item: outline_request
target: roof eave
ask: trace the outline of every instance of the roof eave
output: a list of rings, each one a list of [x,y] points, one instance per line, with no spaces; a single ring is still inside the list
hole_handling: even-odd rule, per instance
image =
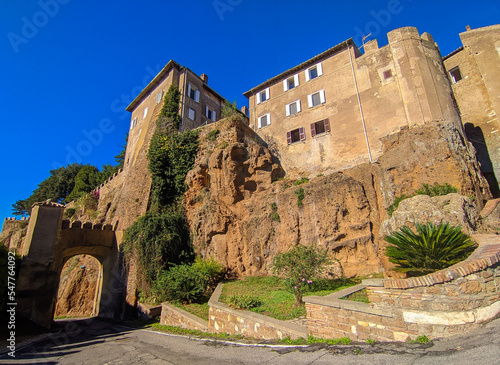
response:
[[[164,80],[165,77],[170,71],[173,67],[180,68],[179,64],[177,64],[174,60],[170,60],[165,66],[153,79],[139,94],[127,107],[125,110],[131,112],[132,112],[153,89]]]
[[[348,47],[354,45],[353,38],[350,38],[346,40],[313,57],[298,65],[281,73],[280,74],[269,79],[257,86],[243,93],[244,96],[248,98],[252,95],[257,91],[269,85],[273,84],[277,81],[290,74],[294,74],[301,69],[316,63],[327,56],[335,53],[340,50]]]

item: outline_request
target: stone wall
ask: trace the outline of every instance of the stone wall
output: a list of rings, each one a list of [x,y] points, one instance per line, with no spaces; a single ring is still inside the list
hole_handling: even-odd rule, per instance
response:
[[[209,331],[209,327],[208,322],[194,315],[172,305],[167,303],[162,303],[161,315],[160,324],[165,325],[175,326],[188,329],[195,330],[199,330],[207,332]]]
[[[306,304],[309,335],[326,338],[347,336],[355,340],[365,340],[369,338],[382,341],[403,341],[423,334],[431,338],[448,336],[469,331],[494,318],[500,313],[500,235],[476,235],[472,237],[479,243],[479,247],[468,259],[449,268],[425,276],[405,279],[387,279],[380,283],[370,282],[324,297],[309,296],[304,298]],[[370,303],[359,303],[338,299],[366,287]]]

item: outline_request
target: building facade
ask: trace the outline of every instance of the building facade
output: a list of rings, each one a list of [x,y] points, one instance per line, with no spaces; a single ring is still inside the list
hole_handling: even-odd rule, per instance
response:
[[[415,27],[405,27],[388,32],[388,44],[380,49],[376,40],[365,43],[363,55],[351,39],[347,40],[320,54],[272,78],[244,93],[249,100],[250,126],[279,156],[285,171],[293,176],[310,175],[342,169],[365,162],[374,161],[381,155],[383,148],[380,138],[403,128],[439,120],[454,121],[461,127],[450,84],[444,69],[440,52],[432,37],[425,32],[421,37]]]
[[[467,31],[460,34],[463,46],[442,59],[449,76],[467,136],[476,149],[482,172],[488,181],[493,194],[499,197],[498,182],[500,175],[500,137],[498,115],[500,111],[500,24],[476,29],[466,27]]]

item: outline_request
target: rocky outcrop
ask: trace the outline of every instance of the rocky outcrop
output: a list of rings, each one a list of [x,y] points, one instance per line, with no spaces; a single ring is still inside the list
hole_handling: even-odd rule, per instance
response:
[[[490,196],[486,181],[481,177],[473,150],[452,123],[434,123],[401,131],[384,139],[385,153],[374,163],[361,165],[325,176],[309,177],[309,181],[299,185],[294,181],[288,180],[277,159],[255,133],[246,126],[234,121],[223,121],[205,128],[201,133],[201,143],[195,166],[186,179],[188,190],[185,195],[186,212],[196,252],[204,256],[213,256],[237,275],[263,275],[269,273],[273,256],[300,242],[304,244],[315,243],[328,249],[338,262],[337,273],[350,277],[385,271],[390,267],[383,253],[385,244],[380,235],[380,226],[387,216],[385,210],[393,201],[395,196],[412,194],[423,184],[448,183],[458,188],[462,195],[474,196],[480,206]],[[298,202],[302,190],[303,200]]]
[[[94,303],[99,272],[99,262],[94,258],[87,255],[80,255],[72,258],[66,263],[62,271],[60,281],[56,307],[55,312],[55,316],[89,316],[93,314],[94,307]]]
[[[452,226],[461,226],[464,233],[473,234],[477,231],[480,219],[477,208],[473,201],[470,198],[454,193],[448,195],[432,197],[425,195],[419,195],[402,201],[390,219],[383,222],[381,229],[381,236],[387,235],[405,225],[411,227],[418,223],[423,224],[430,222],[435,224],[444,223],[448,223]]]

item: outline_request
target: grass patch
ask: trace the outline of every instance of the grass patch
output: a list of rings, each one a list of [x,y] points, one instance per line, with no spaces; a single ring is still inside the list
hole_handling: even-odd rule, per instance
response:
[[[211,333],[205,332],[198,330],[193,330],[167,325],[162,325],[158,323],[151,324],[151,328],[159,331],[164,332],[176,334],[189,335],[207,338],[219,339],[228,340],[240,340],[245,337],[241,335],[232,335],[225,333]]]
[[[358,291],[341,298],[340,299],[348,300],[353,301],[365,303],[369,303],[369,300],[366,288],[365,288]]]
[[[347,337],[345,337],[334,339],[317,338],[310,335],[307,339],[299,338],[292,341],[289,337],[278,340],[279,344],[280,343],[292,345],[308,345],[320,343],[325,344],[332,345],[336,345],[340,344],[347,345],[353,341]]]
[[[195,303],[185,304],[173,302],[171,304],[192,314],[204,320],[208,321],[209,317],[209,309],[208,302],[204,303]]]
[[[306,177],[302,177],[302,178],[294,182],[294,185],[298,186],[299,185],[306,183],[310,182],[308,181],[310,180]]]
[[[268,316],[280,320],[288,320],[306,315],[305,305],[295,306],[296,300],[293,294],[287,290],[287,286],[285,280],[281,278],[269,276],[270,277],[249,277],[239,280],[224,283],[224,285],[220,301],[228,305],[231,305],[230,297],[239,297],[253,300],[257,304],[248,310]],[[336,291],[344,289],[359,283],[357,280],[343,279],[337,280],[320,280],[313,283],[304,295],[311,295],[324,296]]]

